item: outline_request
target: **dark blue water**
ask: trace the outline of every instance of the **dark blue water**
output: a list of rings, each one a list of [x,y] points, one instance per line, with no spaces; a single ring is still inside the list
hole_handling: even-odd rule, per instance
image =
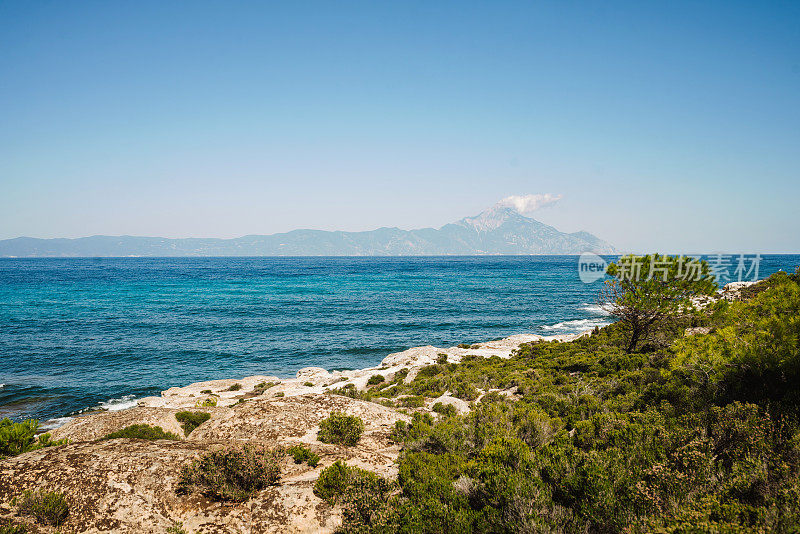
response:
[[[261,374],[291,377],[300,367],[358,368],[376,365],[389,353],[425,344],[444,346],[493,339],[519,333],[555,334],[581,330],[609,320],[594,305],[599,285],[579,282],[576,256],[555,257],[320,258],[230,258],[0,259],[0,384],[0,416],[46,420],[103,404],[119,406],[129,398],[155,394],[168,387],[204,380]],[[762,276],[800,264],[800,256],[764,256],[760,267]]]

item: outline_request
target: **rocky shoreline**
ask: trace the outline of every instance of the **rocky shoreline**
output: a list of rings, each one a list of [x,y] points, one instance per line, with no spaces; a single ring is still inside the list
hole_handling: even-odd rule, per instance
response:
[[[390,382],[399,371],[407,372],[405,383],[412,381],[420,369],[437,361],[444,354],[448,363],[458,363],[467,355],[486,357],[509,358],[521,344],[542,341],[554,341],[567,342],[587,334],[592,330],[587,330],[581,333],[544,336],[529,334],[521,334],[482,343],[444,348],[429,346],[414,347],[401,352],[390,354],[383,359],[380,366],[355,370],[329,371],[320,367],[307,367],[299,370],[293,379],[282,379],[275,376],[258,375],[237,379],[223,379],[199,382],[185,386],[168,388],[157,397],[147,397],[137,400],[138,407],[157,408],[193,408],[197,402],[213,396],[219,407],[233,406],[238,402],[256,397],[288,397],[313,394],[323,394],[331,390],[352,386],[358,391],[364,391],[370,378],[379,374]],[[259,391],[259,385],[270,385],[265,391]]]
[[[162,533],[179,523],[186,532],[201,533],[242,532],[279,533],[332,533],[341,523],[341,511],[315,496],[312,488],[322,469],[338,459],[388,478],[396,478],[399,447],[390,437],[396,421],[409,421],[412,410],[392,407],[328,392],[348,386],[363,392],[370,378],[379,374],[390,381],[400,372],[405,373],[404,381],[411,382],[420,369],[445,357],[449,363],[460,362],[466,355],[507,358],[522,344],[540,341],[572,341],[583,334],[546,336],[524,334],[468,346],[442,348],[423,346],[388,355],[379,367],[333,372],[317,367],[302,368],[293,379],[263,376],[208,381],[166,389],[160,396],[141,398],[136,407],[118,411],[95,412],[73,418],[51,432],[53,439],[69,439],[68,445],[51,447],[4,459],[0,476],[0,517],[14,518],[14,507],[9,503],[25,489],[38,488],[57,489],[66,493],[72,505],[69,519],[58,532],[109,532]],[[280,484],[267,488],[245,503],[217,503],[196,495],[180,496],[175,491],[181,467],[209,450],[245,441],[270,447],[304,445],[320,456],[320,465],[313,467],[284,460]],[[211,417],[180,441],[125,439],[100,440],[103,436],[134,424],[149,424],[183,437],[184,433],[174,414],[186,409],[207,411]],[[366,428],[357,446],[345,447],[322,443],[316,439],[320,421],[336,410],[362,418]],[[452,404],[459,413],[470,410],[470,403],[446,393],[436,400],[428,399],[417,411],[430,411],[434,403]],[[29,524],[29,532],[56,532],[52,527]]]

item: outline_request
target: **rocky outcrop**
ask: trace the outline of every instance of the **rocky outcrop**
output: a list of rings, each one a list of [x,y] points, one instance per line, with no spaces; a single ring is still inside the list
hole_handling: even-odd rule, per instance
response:
[[[54,437],[71,439],[71,444],[39,450],[2,460],[0,468],[0,514],[12,517],[15,509],[8,503],[26,489],[47,488],[65,492],[70,502],[71,514],[60,532],[91,532],[162,533],[179,521],[187,532],[206,533],[301,533],[332,532],[340,522],[340,512],[313,495],[313,485],[323,468],[338,459],[388,477],[395,477],[399,447],[390,440],[390,432],[396,420],[409,420],[407,415],[381,405],[336,395],[305,394],[284,398],[265,397],[252,399],[232,407],[219,407],[208,410],[213,416],[182,441],[121,439],[92,441],[108,433],[134,423],[154,424],[183,435],[173,416],[179,409],[158,407],[140,407],[123,411],[90,414],[73,420],[53,432]],[[215,503],[196,495],[180,496],[175,491],[180,469],[204,452],[227,444],[244,442],[257,443],[272,447],[304,444],[320,456],[320,465],[314,468],[284,459],[280,484],[262,491],[245,503]],[[365,424],[365,431],[356,447],[342,447],[320,443],[316,438],[320,421],[333,411],[341,411],[361,417]]]

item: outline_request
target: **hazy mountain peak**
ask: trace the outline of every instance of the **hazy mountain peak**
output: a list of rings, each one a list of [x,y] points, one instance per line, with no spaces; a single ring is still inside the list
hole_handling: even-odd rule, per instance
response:
[[[516,202],[510,204],[501,202],[475,216],[465,218],[437,229],[427,228],[407,231],[396,228],[383,228],[360,232],[328,231],[304,229],[274,235],[250,235],[233,239],[170,239],[155,237],[111,236],[97,236],[75,239],[47,239],[19,238],[0,241],[0,256],[35,257],[192,256],[365,256],[420,255],[547,254],[580,254],[587,251],[603,254],[615,252],[614,247],[588,232],[563,233],[552,227],[520,213]]]
[[[515,208],[501,205],[498,204],[488,209],[473,217],[466,217],[460,220],[459,224],[484,232],[494,230],[511,221],[519,222],[530,221],[538,223],[535,219],[528,218],[520,214]]]

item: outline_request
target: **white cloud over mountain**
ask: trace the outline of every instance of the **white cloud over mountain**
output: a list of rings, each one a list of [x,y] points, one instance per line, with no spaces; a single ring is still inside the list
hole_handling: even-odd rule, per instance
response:
[[[533,194],[518,196],[509,196],[499,201],[495,206],[498,207],[510,207],[515,209],[521,214],[529,213],[546,206],[551,206],[561,199],[563,195],[553,195],[548,192],[543,194]]]

